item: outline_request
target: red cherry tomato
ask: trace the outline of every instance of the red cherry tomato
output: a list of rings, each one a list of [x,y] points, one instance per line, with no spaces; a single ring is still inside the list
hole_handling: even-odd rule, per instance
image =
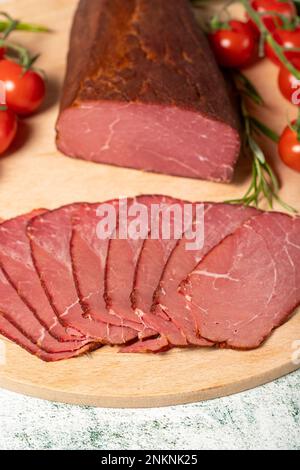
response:
[[[297,133],[288,126],[287,126],[283,132],[280,139],[279,144],[279,153],[280,157],[285,164],[294,170],[300,173],[300,143],[298,140]],[[293,121],[292,125],[296,124]]]
[[[43,78],[37,73],[31,70],[30,70],[25,73],[20,65],[10,60],[2,60],[0,63],[0,80],[5,82],[6,96],[6,102],[8,107],[18,114],[23,115],[29,115],[36,111],[41,104],[45,96],[45,84]]]
[[[229,23],[229,29],[220,29],[209,34],[209,40],[218,62],[221,66],[231,68],[242,68],[252,64],[258,56],[258,44],[253,29],[246,23],[235,20],[231,20]]]
[[[288,0],[284,1],[276,0],[252,0],[251,5],[257,12],[261,14],[261,17],[265,25],[269,31],[273,31],[277,28],[283,25],[282,19],[275,14],[281,15],[285,17],[289,20],[291,20],[297,15],[297,11],[293,1]],[[252,26],[259,32],[256,24],[250,19]]]
[[[273,37],[276,42],[280,45],[286,48],[299,48],[299,52],[293,51],[289,52],[285,52],[285,56],[290,60],[296,57],[300,57],[300,27],[298,27],[293,30],[278,29],[273,33]],[[269,43],[266,43],[265,49],[265,53],[267,57],[277,65],[281,65],[280,61],[275,53]]]
[[[8,109],[9,110],[0,110],[0,154],[2,154],[8,149],[15,137],[17,130],[17,120],[16,116],[14,112]]]
[[[278,85],[281,92],[284,97],[293,104],[299,106],[300,104],[300,82],[286,67],[282,65],[279,72],[278,79]],[[291,61],[293,65],[296,69],[300,71],[300,57],[292,59]]]

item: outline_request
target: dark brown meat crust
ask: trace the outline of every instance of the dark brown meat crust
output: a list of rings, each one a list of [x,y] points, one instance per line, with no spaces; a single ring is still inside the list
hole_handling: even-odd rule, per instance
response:
[[[61,110],[78,105],[84,101],[111,100],[121,102],[133,102],[175,106],[201,113],[209,117],[226,123],[236,129],[238,128],[238,118],[228,94],[223,76],[217,66],[206,39],[195,19],[188,0],[103,0],[80,0],[71,34],[67,71],[61,105]]]

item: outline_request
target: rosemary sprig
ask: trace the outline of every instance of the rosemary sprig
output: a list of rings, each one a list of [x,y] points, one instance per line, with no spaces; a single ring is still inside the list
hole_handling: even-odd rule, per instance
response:
[[[245,137],[244,142],[245,152],[250,153],[252,157],[252,177],[250,185],[244,196],[241,198],[227,201],[228,203],[235,204],[242,204],[248,206],[254,205],[258,207],[261,199],[264,198],[268,201],[270,208],[273,209],[274,205],[274,201],[276,201],[286,210],[293,213],[297,213],[297,210],[287,204],[279,197],[280,183],[276,175],[267,161],[263,151],[252,135],[258,130],[258,129],[269,137],[272,136],[272,140],[278,141],[278,137],[275,132],[270,129],[255,118],[250,115],[246,107],[244,99],[242,97],[242,113],[245,126]]]
[[[234,75],[236,85],[237,85],[238,90],[251,99],[255,104],[259,105],[263,105],[264,103],[263,99],[262,98],[256,89],[251,82],[244,74],[240,72],[236,72]]]
[[[252,126],[254,131],[261,133],[266,136],[275,143],[278,143],[279,141],[279,135],[274,131],[267,126],[256,118],[254,117],[250,117]]]
[[[258,207],[261,200],[265,198],[268,202],[270,208],[274,208],[274,201],[278,203],[286,210],[293,213],[298,213],[295,209],[287,204],[279,197],[280,183],[278,178],[267,161],[263,151],[255,139],[255,134],[259,133],[266,136],[274,142],[278,144],[279,136],[275,132],[248,112],[246,104],[246,98],[248,98],[257,105],[263,105],[263,99],[246,76],[239,72],[234,72],[234,78],[241,97],[241,109],[245,131],[244,132],[244,151],[252,156],[252,176],[250,185],[243,197],[238,199],[226,201],[233,204],[254,205]],[[265,42],[269,43],[279,59],[296,78],[300,79],[300,71],[296,69],[285,56],[285,48],[278,44],[264,24],[260,14],[253,9],[248,0],[231,0],[230,3],[239,3],[243,4],[249,16],[258,27],[261,32],[260,51],[264,56]],[[191,0],[194,6],[201,8],[207,4],[207,0]],[[300,112],[297,124],[297,130],[300,134]],[[215,21],[218,22],[218,14]],[[286,18],[283,18],[284,26]]]

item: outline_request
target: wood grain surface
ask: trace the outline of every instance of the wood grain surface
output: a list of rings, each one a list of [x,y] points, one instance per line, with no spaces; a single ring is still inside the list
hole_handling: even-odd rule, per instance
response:
[[[198,349],[184,350],[177,349],[162,355],[136,355],[118,354],[117,349],[106,347],[88,356],[56,364],[46,364],[4,339],[1,348],[5,358],[0,365],[0,386],[22,393],[61,402],[110,407],[150,407],[184,403],[224,396],[254,387],[291,372],[299,367],[292,361],[296,341],[300,339],[300,311],[288,323],[276,331],[261,349],[249,352]],[[65,61],[68,45],[68,34],[77,0],[13,0],[3,2],[2,9],[19,18],[47,25],[54,31],[50,34],[40,35],[16,33],[16,39],[30,47],[32,51],[43,53],[38,65],[46,70],[48,77],[48,97],[43,109],[39,114],[21,123],[18,142],[9,154],[0,160],[0,218],[9,218],[39,207],[54,208],[61,205],[77,201],[101,201],[120,196],[130,196],[143,193],[161,193],[195,201],[221,201],[242,196],[249,183],[249,163],[242,157],[232,185],[226,185],[146,173],[73,160],[58,153],[54,144],[54,126],[57,115],[59,94],[64,74]],[[278,131],[283,128],[287,120],[295,115],[295,109],[281,97],[276,86],[277,68],[265,60],[246,72],[264,96],[265,107],[252,110],[271,127]],[[283,166],[278,159],[275,146],[269,142],[262,141],[269,158],[280,175],[283,186],[281,195],[287,202],[300,210],[300,179],[298,174]]]

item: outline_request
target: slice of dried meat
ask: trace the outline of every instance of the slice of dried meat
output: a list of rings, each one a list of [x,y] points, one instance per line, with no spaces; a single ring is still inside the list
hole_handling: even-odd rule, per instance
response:
[[[176,204],[182,204],[182,202],[169,197],[159,196],[141,196],[129,202],[128,207],[128,219],[125,219],[129,229],[139,227],[144,236],[138,237],[130,235],[126,238],[121,235],[124,228],[118,226],[116,232],[116,236],[110,240],[106,268],[106,283],[105,290],[106,304],[110,314],[115,316],[123,324],[129,324],[126,322],[136,322],[136,327],[140,337],[148,337],[157,334],[156,329],[145,327],[142,316],[138,309],[133,308],[131,300],[136,296],[136,292],[132,295],[136,280],[137,268],[145,241],[151,234],[151,226],[155,227],[159,234],[161,220],[161,213],[169,211],[170,207]],[[145,218],[140,228],[136,218],[137,214],[143,213]],[[151,286],[147,293],[149,300],[149,291],[151,301]]]
[[[15,327],[20,333],[19,337],[24,336],[41,351],[52,354],[57,354],[66,355],[66,357],[72,357],[79,354],[82,350],[86,351],[89,347],[84,342],[77,345],[77,349],[71,344],[69,348],[69,343],[65,342],[60,342],[51,336],[46,329],[37,319],[32,312],[22,300],[1,269],[0,270],[0,321],[4,319]],[[3,325],[2,329],[5,335],[5,325]],[[0,323],[0,330],[1,328],[1,321]]]
[[[0,334],[6,338],[19,346],[28,352],[32,354],[46,362],[54,362],[69,359],[83,354],[86,352],[91,350],[91,346],[89,345],[84,346],[76,351],[68,352],[47,353],[21,333],[21,331],[17,328],[8,320],[3,316],[2,312],[0,312]],[[3,362],[6,360],[5,356],[6,352],[5,345],[2,351],[3,357],[1,358]]]
[[[84,317],[117,326],[127,326],[136,330],[136,322],[124,322],[114,315],[110,314],[107,309],[104,297],[105,289],[105,279],[106,263],[110,239],[115,232],[119,208],[119,199],[100,204],[91,205],[73,217],[73,229],[71,243],[71,253],[73,273],[79,298],[84,311]],[[108,220],[111,216],[111,228]],[[99,228],[103,230],[103,234],[99,233]]]
[[[214,344],[200,336],[189,305],[182,296],[178,293],[179,285],[196,266],[205,255],[229,234],[233,232],[245,221],[257,214],[256,209],[240,207],[227,204],[219,204],[209,203],[205,205],[204,226],[204,245],[202,249],[188,250],[187,243],[193,242],[185,236],[177,243],[166,265],[156,293],[152,312],[144,317],[146,325],[159,331],[160,335],[166,339],[164,343],[159,336],[158,340],[165,350],[167,342],[172,346],[186,346],[190,344],[196,346],[210,346]],[[126,348],[126,352],[137,350],[137,345]],[[149,346],[145,341],[144,346],[145,351],[149,351]],[[157,349],[157,345],[152,340],[151,347]],[[143,352],[143,346],[139,346],[139,352]]]
[[[11,284],[17,292],[19,296],[31,311],[45,330],[53,337],[62,342],[68,342],[68,345],[65,346],[66,350],[78,349],[86,343],[85,339],[75,338],[67,333],[66,328],[61,324],[55,311],[51,306],[43,289],[39,278],[34,267],[31,256],[30,243],[26,233],[27,224],[33,217],[48,212],[44,210],[40,210],[3,222],[0,226],[0,264]]]
[[[97,322],[90,318],[84,316],[84,312],[77,292],[73,274],[70,247],[73,226],[72,221],[73,217],[79,217],[95,205],[79,203],[69,205],[36,217],[28,224],[27,231],[31,244],[31,250],[34,264],[46,293],[61,322],[71,331],[77,330],[92,342],[96,341],[105,344],[125,344],[136,336],[134,331],[128,328],[121,328],[101,322]]]
[[[197,322],[197,326],[203,337],[227,347],[242,349],[251,349],[259,347],[269,336],[273,330],[286,321],[300,304],[300,219],[277,213],[265,213],[253,218],[225,239],[213,250],[204,259],[188,277],[184,283],[182,289]]]

